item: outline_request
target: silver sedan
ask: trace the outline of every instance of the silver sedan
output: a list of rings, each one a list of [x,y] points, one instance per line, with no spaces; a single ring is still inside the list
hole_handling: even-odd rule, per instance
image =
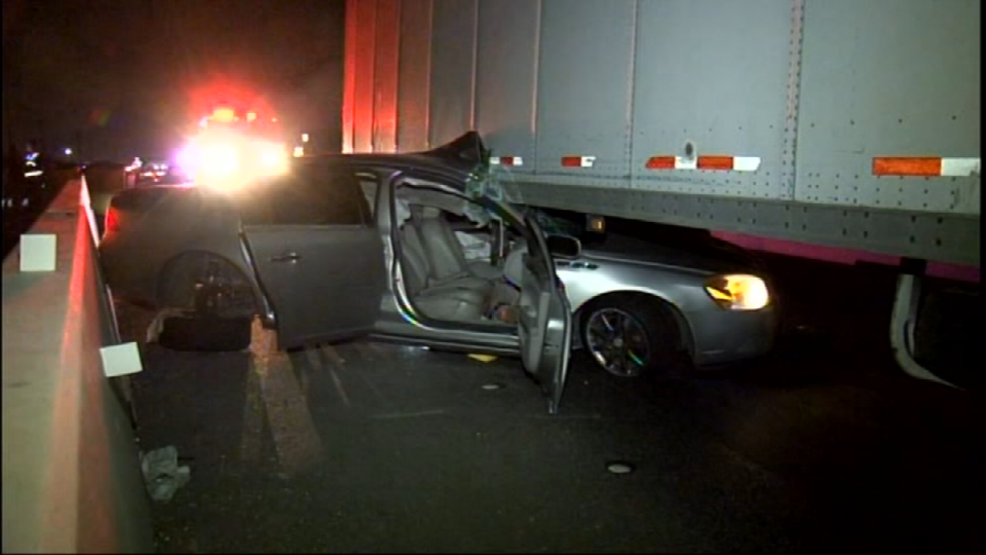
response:
[[[707,232],[653,224],[613,221],[606,233],[589,232],[582,215],[541,209],[532,211],[549,234],[577,236],[582,242],[582,251],[572,258],[556,258],[556,268],[574,312],[575,339],[603,369],[618,376],[635,376],[645,371],[660,372],[678,355],[685,354],[695,366],[726,363],[766,354],[773,344],[777,325],[777,309],[763,268],[749,252],[710,236]],[[593,219],[597,225],[607,223],[600,218]]]
[[[459,351],[519,356],[525,370],[540,382],[552,412],[557,411],[565,384],[572,340],[577,326],[584,345],[605,370],[624,377],[660,371],[677,351],[688,352],[697,364],[729,361],[766,352],[773,338],[774,310],[767,285],[747,256],[730,256],[726,249],[680,240],[681,231],[663,230],[659,241],[632,239],[598,241],[542,233],[544,213],[522,214],[504,200],[497,175],[489,170],[482,141],[472,132],[440,148],[418,154],[336,155],[296,161],[283,176],[238,182],[236,188],[206,182],[190,188],[154,187],[128,189],[114,196],[106,216],[106,234],[99,247],[103,270],[114,297],[154,307],[159,311],[161,345],[184,350],[241,350],[250,344],[253,317],[277,332],[280,347],[365,337]]]

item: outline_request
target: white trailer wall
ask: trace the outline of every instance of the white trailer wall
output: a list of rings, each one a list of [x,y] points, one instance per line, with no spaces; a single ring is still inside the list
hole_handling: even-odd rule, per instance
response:
[[[524,164],[504,170],[525,203],[979,266],[980,176],[879,176],[874,173],[875,157],[980,158],[980,2],[969,0],[349,0],[347,19],[346,144],[348,151],[415,151],[441,144],[470,129],[478,129],[496,155],[520,157]],[[756,171],[647,168],[651,156],[685,156],[688,143],[698,154],[758,158]],[[565,167],[562,157],[594,156],[591,167]]]

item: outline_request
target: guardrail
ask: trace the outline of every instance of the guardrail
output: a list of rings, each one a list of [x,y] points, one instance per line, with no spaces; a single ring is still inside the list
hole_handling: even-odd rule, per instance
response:
[[[4,187],[0,205],[2,209],[3,229],[3,253],[4,259],[13,248],[19,235],[27,231],[40,214],[44,212],[48,204],[56,198],[65,183],[78,178],[78,171],[70,169],[52,168],[23,173],[21,168],[12,168],[5,164],[3,171]],[[38,173],[30,178],[26,173]]]
[[[27,232],[56,236],[55,271],[20,272],[23,245],[18,245],[2,263],[3,494],[2,552],[153,552],[149,501],[144,486],[128,403],[121,387],[125,378],[105,378],[99,349],[119,342],[111,306],[96,257],[94,230],[84,179],[70,180]]]

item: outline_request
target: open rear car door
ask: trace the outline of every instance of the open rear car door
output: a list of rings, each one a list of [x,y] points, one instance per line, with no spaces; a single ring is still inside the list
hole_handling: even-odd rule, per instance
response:
[[[280,347],[293,347],[320,341],[335,341],[355,338],[370,332],[377,319],[386,282],[382,239],[373,225],[367,202],[352,171],[342,167],[313,165],[295,168],[291,175],[274,180],[254,202],[256,218],[244,218],[243,232],[256,273],[275,313]]]
[[[518,327],[521,355],[525,369],[539,381],[548,400],[549,412],[553,414],[557,413],[566,380],[571,348],[572,316],[569,302],[558,277],[544,236],[537,224],[530,218],[526,218],[528,251],[524,256],[523,272],[519,305]]]

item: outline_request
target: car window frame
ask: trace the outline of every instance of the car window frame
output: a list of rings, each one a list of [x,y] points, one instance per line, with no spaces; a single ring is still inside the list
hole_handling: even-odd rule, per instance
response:
[[[263,221],[257,218],[244,218],[242,204],[238,205],[238,211],[243,225],[253,227],[311,227],[316,228],[339,227],[349,227],[372,228],[376,227],[376,222],[374,216],[374,210],[362,189],[361,180],[358,175],[361,169],[344,164],[330,163],[323,168],[327,173],[340,172],[349,173],[356,181],[356,186],[353,192],[357,201],[357,207],[360,223],[344,222],[327,222],[321,223],[310,221],[306,222],[280,217],[276,203],[279,196],[276,190],[272,190],[271,186],[285,176],[273,177],[257,185],[264,189],[258,193],[261,198],[250,201],[263,208],[264,216]],[[296,166],[292,171],[306,167],[317,167],[317,163]],[[379,192],[379,177],[378,179],[378,194]]]
[[[407,186],[423,188],[428,188],[457,197],[476,204],[485,209],[495,214],[500,218],[519,230],[526,236],[528,232],[524,217],[511,206],[504,202],[500,202],[485,196],[473,197],[446,182],[454,180],[438,178],[432,175],[411,171],[396,172],[391,178],[392,183],[391,194],[392,221],[396,222],[397,189],[405,185],[404,181],[410,179],[425,182],[420,184],[407,184]]]

